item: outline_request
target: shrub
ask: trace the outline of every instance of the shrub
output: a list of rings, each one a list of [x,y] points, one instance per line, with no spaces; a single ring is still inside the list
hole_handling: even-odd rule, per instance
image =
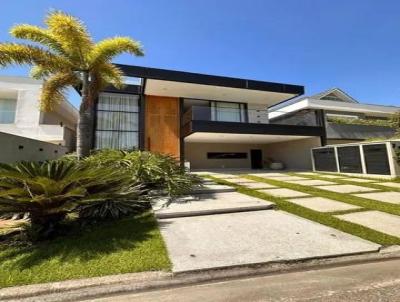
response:
[[[131,152],[116,150],[102,150],[96,152],[82,161],[89,166],[101,166],[112,167],[130,175],[133,181],[139,183],[152,194],[155,192],[162,191],[168,196],[173,197],[188,193],[193,187],[200,184],[200,179],[196,176],[191,174],[184,168],[180,166],[176,159],[171,156],[158,153],[154,153],[146,151],[135,151]]]
[[[112,203],[126,213],[128,208],[137,208],[141,203],[142,192],[139,185],[133,184],[131,180],[122,173],[109,167],[89,167],[74,161],[55,160],[43,163],[29,162],[23,162],[12,165],[6,164],[0,164],[0,213],[29,213],[31,224],[39,238],[49,238],[55,234],[60,223],[68,213],[76,211],[88,214],[91,208],[100,204],[100,211],[94,214],[104,217],[108,216],[117,217],[115,210],[109,205]]]

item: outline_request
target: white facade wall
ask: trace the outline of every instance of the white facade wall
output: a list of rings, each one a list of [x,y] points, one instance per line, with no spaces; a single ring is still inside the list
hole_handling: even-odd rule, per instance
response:
[[[268,116],[268,112],[265,105],[253,104],[249,104],[247,105],[248,113],[248,117],[249,123],[258,123],[267,124],[269,121]]]
[[[0,133],[0,162],[5,163],[11,163],[21,161],[43,161],[52,159],[56,159],[62,156],[68,152],[67,148],[65,147],[41,141],[31,139],[6,133]]]
[[[78,116],[77,110],[73,108],[71,104],[62,104],[54,111],[45,113],[40,111],[39,104],[42,82],[33,80],[28,78],[18,77],[0,77],[0,99],[16,99],[16,104],[15,119],[13,124],[0,124],[0,132],[8,133],[33,139],[71,147],[73,144]],[[71,130],[74,134],[71,139]]]

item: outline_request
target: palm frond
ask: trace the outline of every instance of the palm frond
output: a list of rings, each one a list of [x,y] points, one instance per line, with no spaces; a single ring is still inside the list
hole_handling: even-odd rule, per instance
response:
[[[125,85],[123,81],[123,72],[116,66],[110,63],[105,63],[104,65],[103,63],[99,69],[99,73],[106,83],[113,85],[114,87],[118,89],[122,89]]]
[[[50,71],[64,70],[71,67],[70,63],[66,60],[59,56],[57,56],[45,49],[37,46],[14,43],[0,43],[0,66],[5,66],[10,64],[23,65],[35,65],[40,66]]]
[[[97,43],[93,48],[89,56],[90,66],[96,66],[99,64],[106,62],[110,62],[116,56],[123,53],[129,53],[138,56],[143,56],[144,54],[141,43],[128,37],[115,37],[113,38],[105,39]]]
[[[78,84],[79,80],[74,73],[70,72],[59,72],[52,75],[44,82],[41,94],[40,101],[40,106],[42,111],[50,111],[54,109],[54,107],[65,100],[65,89],[69,86],[74,86]]]
[[[30,40],[34,42],[39,43],[46,46],[51,50],[55,51],[56,53],[65,55],[66,54],[62,46],[51,33],[49,30],[37,26],[26,24],[20,24],[11,28],[10,32],[15,38]]]
[[[90,52],[93,47],[93,42],[89,33],[85,25],[78,19],[70,15],[60,11],[55,11],[50,13],[49,13],[45,21],[49,31],[61,46],[63,50],[69,54],[69,58],[80,65],[82,69],[88,68],[86,61],[86,55]]]

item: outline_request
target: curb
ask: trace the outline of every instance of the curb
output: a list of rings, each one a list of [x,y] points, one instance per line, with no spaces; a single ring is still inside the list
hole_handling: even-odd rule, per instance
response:
[[[59,301],[74,301],[86,299],[91,299],[102,296],[171,288],[211,282],[265,275],[274,275],[299,271],[315,270],[357,264],[395,260],[400,259],[400,251],[399,247],[390,247],[382,249],[378,252],[326,258],[290,261],[287,261],[230,267],[200,271],[175,274],[167,272],[154,272],[134,273],[74,280],[49,283],[6,288],[0,289],[0,300],[9,302],[14,301],[50,301],[54,302]]]

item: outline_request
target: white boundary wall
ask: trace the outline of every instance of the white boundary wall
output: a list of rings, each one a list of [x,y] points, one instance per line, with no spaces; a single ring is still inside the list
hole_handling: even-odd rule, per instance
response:
[[[11,163],[21,161],[42,161],[59,158],[67,153],[67,148],[59,145],[42,141],[31,139],[6,133],[0,132],[0,162],[5,163]]]

